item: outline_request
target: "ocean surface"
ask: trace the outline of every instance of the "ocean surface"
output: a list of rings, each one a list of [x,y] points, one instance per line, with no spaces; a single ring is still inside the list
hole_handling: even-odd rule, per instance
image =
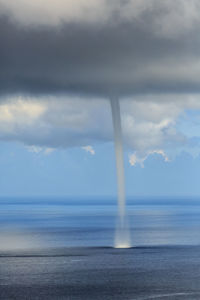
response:
[[[113,249],[117,214],[117,207],[115,199],[82,199],[46,198],[40,199],[0,198],[0,300],[120,300],[179,299],[196,300],[200,299],[200,200],[196,199],[128,199],[127,209],[131,234],[132,249]]]
[[[37,248],[82,247],[99,247],[113,246],[114,242],[115,228],[117,220],[117,204],[115,199],[78,199],[52,198],[0,198],[0,250]],[[127,210],[128,218],[131,234],[131,246],[163,246],[186,245],[200,245],[200,199],[166,199],[162,198],[158,199],[139,199],[135,198],[127,200]]]

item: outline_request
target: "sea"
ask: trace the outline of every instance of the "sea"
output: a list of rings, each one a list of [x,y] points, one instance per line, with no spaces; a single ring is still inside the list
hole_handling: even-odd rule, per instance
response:
[[[126,300],[135,300],[166,299],[177,300],[181,299],[194,300],[200,299],[200,200],[191,198],[179,199],[169,199],[163,198],[145,199],[137,198],[127,199],[127,210],[128,220],[131,236],[131,248],[123,249],[117,249],[113,247],[118,213],[116,199],[106,198],[98,199],[94,198],[86,199],[54,198],[50,197],[38,198],[0,198],[0,300]]]
[[[112,247],[114,244],[115,231],[118,211],[117,204],[117,200],[113,198],[55,198],[51,197],[21,198],[2,198],[0,200],[0,250],[56,247]],[[146,246],[163,246],[186,245],[200,245],[200,199],[188,198],[138,198],[127,198],[127,212],[131,238],[131,247]]]

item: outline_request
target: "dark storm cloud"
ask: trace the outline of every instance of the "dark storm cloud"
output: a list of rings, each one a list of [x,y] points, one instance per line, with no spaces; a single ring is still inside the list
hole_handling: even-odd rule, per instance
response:
[[[198,23],[182,31],[176,29],[169,31],[163,30],[163,23],[154,24],[154,20],[159,18],[165,13],[157,9],[144,10],[139,19],[120,19],[119,13],[113,14],[107,22],[63,22],[56,26],[48,25],[25,25],[14,20],[9,16],[0,16],[0,95],[15,93],[42,94],[71,93],[104,96],[113,93],[124,95],[139,93],[156,92],[200,92],[200,67],[199,63],[200,43],[199,27]]]

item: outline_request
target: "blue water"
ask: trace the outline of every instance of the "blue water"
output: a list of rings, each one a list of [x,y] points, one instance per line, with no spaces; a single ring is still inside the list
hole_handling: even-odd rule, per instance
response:
[[[0,198],[0,250],[24,248],[51,247],[96,246],[113,246],[117,211],[117,207],[115,199],[80,199],[48,198]],[[127,208],[131,233],[132,246],[146,246],[183,245],[200,245],[200,199],[139,199],[135,198],[128,200]]]

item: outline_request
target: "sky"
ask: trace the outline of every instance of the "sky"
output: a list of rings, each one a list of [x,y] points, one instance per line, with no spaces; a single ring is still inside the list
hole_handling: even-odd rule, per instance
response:
[[[200,28],[199,1],[195,0],[147,0],[79,0],[75,1],[67,0],[50,1],[44,0],[0,0],[0,169],[0,195],[5,196],[100,196],[116,196],[115,158],[113,144],[113,131],[109,99],[114,96],[120,99],[127,195],[151,197],[156,196],[200,196],[200,186],[198,182],[200,166],[200,50]]]

